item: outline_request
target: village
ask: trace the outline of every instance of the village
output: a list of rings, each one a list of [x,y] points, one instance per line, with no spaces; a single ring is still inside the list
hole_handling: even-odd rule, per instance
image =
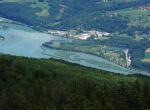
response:
[[[97,31],[93,30],[88,31],[79,29],[75,30],[70,30],[66,31],[52,30],[48,30],[48,32],[47,33],[51,35],[64,37],[69,38],[71,38],[83,40],[87,40],[91,38],[96,39],[102,39],[103,37],[107,37],[111,35],[110,33],[106,32]]]
[[[0,22],[3,23],[13,23],[14,21],[1,17],[0,18]]]

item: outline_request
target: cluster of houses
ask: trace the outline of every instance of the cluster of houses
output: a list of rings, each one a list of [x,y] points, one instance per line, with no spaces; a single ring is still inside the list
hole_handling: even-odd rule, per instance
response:
[[[108,36],[111,34],[106,32],[92,31],[85,31],[85,32],[78,34],[76,37],[83,40],[86,40],[91,37],[94,37],[94,39],[101,39],[101,37]]]
[[[7,20],[7,19],[0,17],[0,22],[3,22]]]
[[[150,6],[140,6],[139,9],[142,10],[150,10]]]
[[[97,31],[93,30],[89,31],[82,31],[76,30],[62,31],[54,30],[50,30],[47,32],[51,35],[60,36],[64,37],[73,38],[84,40],[88,40],[87,39],[94,36],[97,40],[98,39],[104,36],[109,36],[110,34],[111,33]]]

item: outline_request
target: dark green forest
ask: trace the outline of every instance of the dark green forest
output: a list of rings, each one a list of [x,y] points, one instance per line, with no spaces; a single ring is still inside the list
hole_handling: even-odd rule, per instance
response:
[[[89,68],[75,64],[70,63],[60,60],[49,59],[49,60],[19,57],[5,56],[1,55],[0,58],[0,110],[150,110],[150,77],[146,76],[138,75],[126,75],[116,74],[100,70]]]

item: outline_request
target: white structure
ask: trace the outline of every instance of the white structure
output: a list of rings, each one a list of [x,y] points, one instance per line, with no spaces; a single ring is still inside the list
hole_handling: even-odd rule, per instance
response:
[[[92,36],[86,33],[83,34],[81,34],[76,37],[83,40],[89,39],[88,38]]]
[[[93,36],[94,34],[95,38],[100,38],[104,36],[109,36],[110,34],[111,33],[97,31],[93,30],[89,31],[78,32],[77,30],[61,31],[55,30],[48,30],[47,33],[51,35],[61,36],[66,37],[74,37],[82,40],[86,40],[92,36]]]
[[[92,31],[84,31],[84,33],[78,35],[77,37],[80,39],[85,40],[89,38],[93,35],[97,38],[100,38],[104,36],[109,36],[111,34],[106,32]]]
[[[124,50],[126,62],[126,67],[129,68],[132,62],[131,57],[132,56],[128,55],[129,51],[129,49],[126,49]]]
[[[111,34],[106,32],[94,31],[95,30],[91,31],[87,31],[87,33],[89,33],[91,35],[95,35],[95,34],[99,37],[108,36]]]

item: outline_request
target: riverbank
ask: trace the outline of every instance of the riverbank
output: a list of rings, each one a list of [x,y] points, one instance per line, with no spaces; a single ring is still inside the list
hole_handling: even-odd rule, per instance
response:
[[[100,57],[97,57],[93,55],[79,53],[77,52],[73,52],[60,50],[54,49],[47,49],[45,53],[43,55],[43,50],[41,47],[43,43],[53,40],[65,40],[65,38],[57,36],[52,36],[48,34],[39,32],[29,28],[30,27],[24,26],[19,26],[15,24],[4,24],[8,26],[8,29],[2,30],[0,30],[0,35],[5,37],[6,39],[1,43],[0,44],[0,53],[13,55],[18,56],[22,56],[36,58],[42,58],[46,59],[53,58],[58,58],[66,61],[75,63],[89,67],[100,69],[113,72],[116,73],[128,74],[132,72],[131,71],[127,69],[115,64],[115,63],[108,61]]]
[[[104,58],[121,66],[126,67],[126,64],[124,52],[122,49],[117,49],[110,47],[109,47],[104,44],[104,45],[96,41],[92,41],[88,40],[87,41],[73,40],[69,42],[62,41],[56,40],[52,41],[51,41],[44,43],[43,42],[43,46],[48,47],[46,48],[51,48],[55,49],[71,51],[87,53],[88,54],[95,55],[99,57],[103,57]]]

